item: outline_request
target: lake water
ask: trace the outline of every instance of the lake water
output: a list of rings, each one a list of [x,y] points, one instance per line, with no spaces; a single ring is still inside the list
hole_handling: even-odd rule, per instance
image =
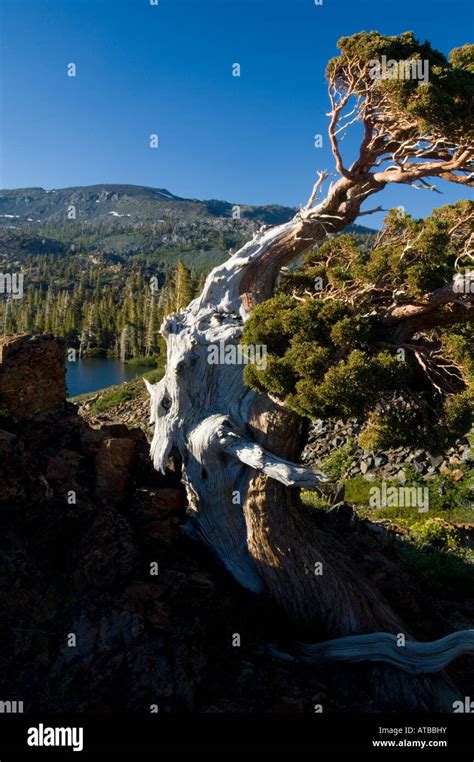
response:
[[[91,392],[131,380],[154,369],[147,366],[140,366],[128,365],[117,359],[101,358],[88,358],[66,363],[66,383],[69,397]]]

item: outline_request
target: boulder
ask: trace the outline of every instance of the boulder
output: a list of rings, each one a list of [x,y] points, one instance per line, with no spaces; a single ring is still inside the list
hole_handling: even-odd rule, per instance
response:
[[[47,462],[46,477],[48,480],[67,481],[71,482],[74,477],[83,457],[76,452],[63,448],[61,450],[52,453]]]
[[[441,465],[442,464],[444,459],[442,455],[436,455],[438,456],[431,455],[430,458],[431,463],[433,467],[433,468],[438,469]]]
[[[0,407],[5,415],[19,421],[30,420],[36,416],[62,404],[66,399],[65,372],[65,343],[63,339],[55,337],[51,334],[22,334],[15,336],[8,336],[0,339]]]
[[[131,439],[121,438],[123,439],[108,438],[102,443],[98,451],[95,462],[96,476],[96,497],[114,504],[122,503],[129,492],[133,479],[132,471],[136,456],[136,443]]]

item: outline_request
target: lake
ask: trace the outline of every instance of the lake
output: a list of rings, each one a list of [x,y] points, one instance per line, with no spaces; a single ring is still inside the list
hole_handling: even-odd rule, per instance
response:
[[[66,381],[68,397],[71,397],[91,392],[128,381],[151,371],[153,367],[128,365],[117,359],[101,358],[85,358],[77,361],[66,363]]]

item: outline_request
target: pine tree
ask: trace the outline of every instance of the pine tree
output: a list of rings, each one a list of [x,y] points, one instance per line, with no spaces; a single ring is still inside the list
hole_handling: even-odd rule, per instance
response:
[[[193,291],[191,281],[191,277],[189,269],[185,266],[181,259],[177,263],[175,274],[175,311],[178,311],[187,306],[193,297]]]

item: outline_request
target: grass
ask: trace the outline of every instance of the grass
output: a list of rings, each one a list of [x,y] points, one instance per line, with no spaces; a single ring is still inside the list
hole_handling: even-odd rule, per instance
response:
[[[158,382],[163,377],[165,370],[165,363],[163,365],[157,368],[152,371],[148,372],[139,378],[146,378],[150,383],[154,384]]]
[[[161,355],[155,355],[145,356],[141,355],[130,359],[126,361],[126,364],[130,366],[144,366],[156,368],[161,359]]]
[[[416,578],[421,587],[430,595],[454,597],[474,595],[474,548],[463,545],[454,526],[449,526],[444,522],[463,523],[472,523],[474,519],[474,507],[464,502],[463,490],[458,486],[460,482],[454,483],[458,489],[451,508],[445,509],[430,506],[429,512],[419,513],[416,508],[403,508],[395,507],[373,508],[368,505],[369,491],[371,487],[380,485],[380,482],[368,482],[361,476],[347,481],[345,499],[354,506],[356,512],[360,517],[375,520],[385,519],[391,522],[394,528],[399,527],[407,532],[402,536],[393,535],[390,545],[394,556],[393,560],[405,571]],[[302,492],[303,502],[319,510],[327,510],[330,506],[329,500],[313,492]]]
[[[102,413],[133,399],[137,396],[138,392],[134,387],[134,382],[129,382],[112,388],[110,392],[100,396],[92,405],[91,408],[95,413]]]
[[[474,595],[474,551],[470,549],[459,549],[455,552],[437,549],[429,545],[406,540],[402,540],[397,543],[396,556],[400,567],[410,574],[416,577],[419,582],[429,593],[443,597],[450,596],[467,598]]]
[[[427,487],[429,496],[429,515],[437,515],[448,518],[448,514],[452,517],[448,520],[461,521],[474,521],[474,468],[462,467],[463,477],[460,481],[455,481],[447,474],[439,474],[429,481],[423,481],[418,475],[414,476],[405,468],[407,480],[403,485],[397,481],[386,481],[387,486],[406,487]],[[362,476],[357,476],[345,481],[345,500],[356,507],[361,507],[365,515],[370,514],[379,518],[396,519],[400,518],[404,524],[409,524],[412,516],[420,516],[414,508],[398,508],[394,507],[374,508],[370,507],[371,488],[381,488],[381,480],[368,481]]]
[[[388,519],[408,528],[414,523],[420,520],[420,516],[424,518],[438,516],[451,521],[462,522],[474,522],[474,469],[463,467],[463,479],[456,482],[448,475],[438,475],[432,480],[427,482],[410,480],[401,485],[399,481],[386,481],[387,487],[427,487],[429,492],[429,509],[427,513],[420,514],[416,508],[393,507],[389,506],[379,508],[370,506],[371,490],[375,487],[380,489],[382,484],[380,480],[368,481],[361,475],[344,481],[345,493],[345,500],[356,508],[358,514],[372,518],[381,518]],[[315,507],[329,507],[328,500],[314,492],[304,492],[304,500]]]

